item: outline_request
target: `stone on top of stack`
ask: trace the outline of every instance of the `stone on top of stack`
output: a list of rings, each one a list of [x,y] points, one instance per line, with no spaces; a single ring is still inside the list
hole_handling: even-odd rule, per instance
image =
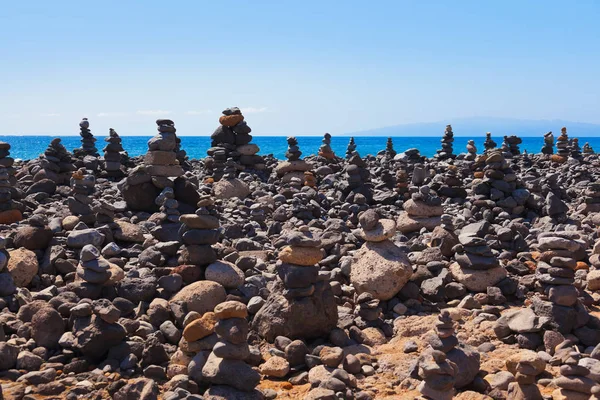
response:
[[[96,139],[91,132],[89,128],[89,122],[87,118],[83,118],[79,124],[80,128],[80,134],[82,138],[81,140],[82,144],[81,148],[75,149],[73,152],[76,157],[81,158],[88,156],[99,157],[98,150],[95,145]]]
[[[403,233],[409,233],[418,231],[425,227],[428,230],[432,230],[442,222],[440,218],[443,213],[442,199],[435,194],[427,184],[419,188],[411,187],[411,199],[407,200],[403,205],[404,211],[400,212],[397,222],[398,230]]]
[[[547,155],[552,155],[554,152],[554,136],[552,132],[550,131],[544,135],[544,144],[541,150],[542,154]]]
[[[124,172],[122,168],[122,162],[124,150],[122,144],[122,140],[116,131],[112,127],[109,130],[109,136],[104,139],[107,144],[103,149],[104,155],[104,166],[107,177],[120,177],[124,176]]]
[[[144,159],[146,172],[152,176],[162,178],[177,177],[182,176],[184,172],[177,158],[176,148],[177,144],[176,129],[172,120],[166,119],[158,119],[156,122],[158,126],[158,134],[148,141],[148,150]]]
[[[318,154],[318,156],[323,158],[327,160],[335,160],[336,156],[331,147],[331,136],[329,133],[325,133],[324,138],[323,136],[322,144],[319,149]]]
[[[455,158],[455,155],[453,153],[453,147],[454,137],[451,125],[447,125],[442,139],[441,140],[442,148],[437,151],[436,158],[443,160],[449,159],[451,158]]]
[[[485,152],[487,153],[488,152],[496,148],[497,147],[497,143],[491,138],[491,132],[486,132],[486,139],[484,143]]]
[[[10,144],[5,142],[0,142],[0,223],[7,224],[20,221],[23,218],[20,210],[21,206],[18,202],[13,199],[13,189],[17,182],[15,176],[14,159],[10,155]]]

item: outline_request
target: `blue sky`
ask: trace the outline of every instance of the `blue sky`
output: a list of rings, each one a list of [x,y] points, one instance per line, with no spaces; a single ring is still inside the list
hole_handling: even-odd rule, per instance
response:
[[[0,119],[0,134],[77,134],[80,117],[89,117],[93,133],[105,135],[111,126],[123,135],[154,135],[156,117],[171,117],[182,135],[208,135],[216,128],[222,108],[240,106],[255,134],[339,134],[398,124],[440,121],[451,123],[453,118],[484,116],[535,119],[556,119],[600,123],[600,24],[600,1],[459,1],[301,1],[227,1],[120,1],[85,2],[77,1],[14,1],[3,4],[0,16]]]

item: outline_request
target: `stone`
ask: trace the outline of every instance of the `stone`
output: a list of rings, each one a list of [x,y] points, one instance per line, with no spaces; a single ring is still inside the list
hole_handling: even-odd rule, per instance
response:
[[[37,274],[39,268],[37,258],[34,252],[31,251],[24,248],[19,248],[9,252],[10,256],[8,262],[7,268],[13,279],[14,284],[18,287],[26,287]]]
[[[469,290],[475,292],[486,292],[488,286],[494,286],[497,284],[507,276],[506,270],[501,266],[495,268],[484,270],[462,269],[458,263],[452,263],[449,268],[453,278],[458,282],[464,285]]]
[[[268,377],[281,378],[285,377],[290,371],[290,366],[287,360],[283,357],[273,356],[260,366],[260,373]]]
[[[304,247],[294,246],[286,246],[282,248],[279,254],[279,259],[286,263],[304,266],[312,266],[320,262],[323,257],[322,252],[319,248]]]
[[[218,283],[211,281],[198,281],[184,287],[170,299],[170,303],[182,303],[187,309],[187,311],[195,311],[201,314],[211,311],[212,312],[217,305],[225,300],[226,294],[225,289]]]
[[[234,289],[244,285],[245,274],[237,267],[233,264],[226,261],[219,261],[221,260],[209,264],[205,271],[205,279],[216,282],[222,285],[226,289]]]

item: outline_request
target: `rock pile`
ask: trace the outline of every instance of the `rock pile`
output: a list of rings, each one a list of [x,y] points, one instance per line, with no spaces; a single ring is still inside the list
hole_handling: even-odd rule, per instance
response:
[[[148,141],[148,151],[145,156],[144,160],[146,172],[154,178],[162,179],[172,177],[180,177],[184,172],[177,158],[176,148],[177,144],[176,129],[172,120],[166,119],[159,119],[156,121],[159,133]]]
[[[247,320],[248,312],[246,305],[238,301],[227,301],[217,305],[214,310],[214,317],[216,321],[214,329],[218,339],[206,361],[202,369],[202,377],[213,386],[203,396],[210,398],[229,398],[258,399],[263,398],[261,394],[255,390],[260,381],[260,374],[244,361],[250,357],[250,352],[247,340],[249,329],[249,325]]]
[[[157,197],[156,196],[155,203],[159,208],[159,212],[155,219],[161,222],[166,223],[175,223],[179,222],[180,214],[178,209],[179,203],[175,198],[174,191],[172,187],[165,187]]]
[[[325,133],[324,138],[323,136],[322,144],[319,149],[318,154],[318,156],[330,161],[336,159],[335,153],[333,151],[331,147],[331,136],[329,133]]]
[[[372,190],[372,185],[370,182],[370,174],[366,162],[361,158],[359,154],[355,151],[352,156],[348,160],[347,164],[344,169],[344,173],[346,180],[345,182],[340,182],[339,187],[341,188],[344,201],[352,203],[354,202],[354,198],[358,193],[367,199],[367,202],[371,202],[373,197]]]
[[[124,271],[118,266],[111,263],[101,256],[100,251],[92,244],[88,244],[83,246],[80,252],[79,259],[80,261],[76,271],[78,277],[89,284],[96,285],[114,285],[124,278]]]
[[[547,155],[552,155],[554,152],[554,136],[552,132],[550,131],[544,135],[544,144],[541,150],[542,154]]]
[[[336,326],[338,317],[337,308],[329,281],[323,278],[316,266],[322,259],[321,240],[313,235],[307,226],[302,226],[296,231],[285,233],[280,240],[285,246],[280,249],[276,267],[279,278],[283,286],[281,293],[275,291],[269,295],[266,303],[254,317],[253,326],[260,336],[272,343],[277,336],[284,336],[291,339],[304,338],[308,339],[326,335]]]
[[[570,157],[577,160],[581,160],[582,158],[581,148],[580,147],[578,138],[573,138],[571,142],[570,149]]]
[[[104,167],[107,177],[115,177],[119,178],[124,176],[124,171],[122,168],[122,160],[125,156],[121,138],[114,129],[110,128],[109,131],[109,136],[104,139],[107,144],[103,149],[104,155]]]
[[[564,399],[575,400],[594,399],[598,397],[592,395],[600,395],[600,386],[596,380],[592,379],[590,369],[580,364],[583,357],[580,352],[573,350],[563,349],[569,352],[564,357],[563,363],[560,367],[560,376],[553,380],[553,385],[558,388],[552,394],[552,399]],[[597,380],[597,371],[595,371],[594,376]]]
[[[586,214],[600,212],[600,183],[590,182],[586,187],[583,193],[582,197],[583,203],[577,207],[577,211],[581,213]]]
[[[491,132],[486,132],[486,139],[484,143],[485,152],[487,153],[496,148],[497,147],[497,143],[491,138]]]
[[[458,366],[449,360],[444,352],[428,347],[420,356],[418,361],[413,370],[411,377],[422,380],[417,389],[422,394],[424,399],[447,400],[454,399],[456,378],[459,372]]]
[[[403,204],[404,211],[400,212],[397,222],[398,230],[404,234],[418,231],[424,228],[431,231],[441,223],[440,217],[443,214],[442,199],[435,194],[426,184],[417,189],[411,187],[411,198]]]
[[[71,195],[67,200],[68,207],[72,214],[79,217],[81,221],[92,226],[96,219],[93,206],[94,199],[90,196],[94,193],[96,180],[93,174],[88,173],[85,168],[80,168],[72,174],[70,185],[71,187]]]
[[[14,159],[10,155],[10,144],[5,142],[0,142],[0,221],[4,224],[9,224],[20,221],[22,218],[22,214],[20,210],[23,206],[13,198],[13,193],[17,194],[14,188],[17,184],[17,180],[15,176]]]
[[[354,137],[351,137],[347,146],[347,148],[345,157],[346,159],[350,159],[354,154],[356,150],[356,145]]]
[[[466,147],[467,149],[467,155],[465,158],[470,161],[474,161],[477,157],[477,149],[473,140],[469,140]]]
[[[87,118],[83,118],[79,124],[80,128],[80,133],[82,145],[81,148],[75,149],[73,152],[75,156],[79,158],[83,158],[86,156],[99,157],[98,150],[95,145],[96,139],[91,132],[89,128],[89,122]]]
[[[462,179],[458,176],[458,169],[456,165],[448,165],[446,172],[443,177],[443,183],[439,188],[435,188],[440,196],[452,198],[454,199],[459,198],[463,199],[467,197],[467,192],[463,185]]]
[[[512,135],[510,136],[505,136],[504,139],[504,143],[506,143],[508,147],[508,149],[512,156],[518,156],[520,153],[519,144],[523,143],[522,142],[522,139],[516,136]]]
[[[543,398],[539,389],[536,383],[536,377],[543,373],[546,367],[546,362],[535,353],[531,351],[526,350],[509,357],[506,361],[507,370],[514,376],[515,381],[508,384],[507,400],[540,400]]]
[[[438,150],[437,153],[436,158],[443,160],[454,158],[456,157],[453,153],[453,147],[454,137],[451,125],[447,125],[442,139],[441,140],[441,150]]]
[[[69,183],[71,172],[76,169],[73,163],[73,160],[70,154],[62,144],[60,138],[56,138],[51,141],[49,146],[40,158],[40,170],[36,172],[33,178],[35,191],[44,192],[50,194],[54,194],[57,185],[64,185]],[[30,187],[30,192],[33,192]]]
[[[388,300],[395,296],[409,280],[412,273],[410,263],[405,253],[390,240],[396,234],[396,225],[394,221],[389,219],[381,219],[376,211],[371,209],[359,215],[360,230],[356,234],[366,241],[354,256],[350,276],[350,280],[358,294],[369,293],[377,300]]]
[[[296,179],[304,183],[304,172],[312,170],[312,165],[304,160],[300,159],[302,153],[299,149],[297,139],[294,137],[287,137],[288,149],[285,154],[287,161],[280,162],[275,169],[275,172],[282,182],[288,183]]]
[[[562,127],[561,130],[561,135],[557,139],[556,145],[557,149],[557,154],[559,156],[552,159],[556,161],[562,162],[566,161],[570,153],[569,148],[569,141],[567,133],[567,127]]]
[[[589,144],[590,143],[586,142],[583,147],[583,153],[584,155],[588,155],[595,154],[594,150],[593,149]]]

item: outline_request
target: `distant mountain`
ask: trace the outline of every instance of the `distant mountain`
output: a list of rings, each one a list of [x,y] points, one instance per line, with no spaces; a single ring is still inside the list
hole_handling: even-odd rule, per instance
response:
[[[553,131],[556,137],[560,134],[560,130],[563,126],[567,127],[569,135],[575,137],[587,137],[600,136],[600,124],[596,124],[559,120],[526,120],[505,118],[483,117],[473,117],[471,118],[460,118],[441,122],[405,124],[379,128],[350,133],[347,136],[431,136],[442,136],[446,125],[451,123],[455,136],[467,136],[471,137],[484,136],[486,132],[491,132],[493,137],[501,137],[505,135],[530,136],[541,136],[549,131]]]

